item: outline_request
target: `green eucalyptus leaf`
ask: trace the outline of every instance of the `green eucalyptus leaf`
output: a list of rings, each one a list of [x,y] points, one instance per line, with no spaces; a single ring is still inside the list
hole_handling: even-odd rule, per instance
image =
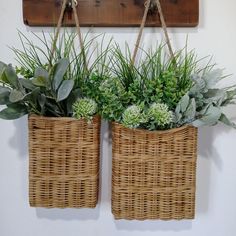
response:
[[[5,70],[5,72],[6,78],[8,82],[12,87],[12,88],[16,88],[17,90],[19,87],[19,83],[18,78],[16,73],[11,65],[8,65]]]
[[[58,90],[57,97],[57,102],[59,102],[66,99],[68,97],[72,90],[74,85],[74,80],[64,80]]]
[[[65,58],[63,58],[58,61],[54,67],[54,71],[53,84],[54,89],[57,90],[62,82],[64,76],[69,66],[69,60]]]
[[[187,109],[185,113],[185,118],[186,116],[187,120],[193,120],[195,118],[196,114],[196,103],[194,98],[192,98]]]
[[[216,98],[221,97],[226,93],[222,90],[220,89],[219,89],[209,89],[204,95],[205,98],[213,98],[218,97]]]
[[[71,95],[74,99],[75,102],[81,95],[81,91],[78,87],[77,89],[73,90],[71,94]]]
[[[180,102],[179,102],[176,107],[175,112],[176,114],[180,114],[181,111]]]
[[[73,114],[73,110],[72,106],[78,99],[80,95],[80,89],[75,89],[75,90],[71,92],[67,99],[66,105],[67,109],[67,115],[69,116]]]
[[[205,89],[206,87],[206,83],[204,79],[200,77],[198,77],[193,81],[195,81],[195,85],[192,87],[190,91],[193,93],[198,93],[200,91]]]
[[[39,68],[41,67],[37,68],[36,69],[34,75],[35,78],[42,77],[46,79],[47,81],[49,78],[49,73],[43,68]]]
[[[8,82],[6,81],[5,72],[4,74],[6,67],[7,69],[7,65],[4,63],[0,61],[0,81]]]
[[[5,105],[9,103],[10,89],[6,87],[0,86],[0,105]]]
[[[63,115],[63,114],[60,109],[59,109],[57,104],[53,103],[48,100],[46,100],[45,107],[45,111],[49,112],[51,114],[48,114],[56,117],[64,116]]]
[[[10,89],[10,88],[4,86],[0,86],[0,94],[3,93],[12,91]]]
[[[23,100],[24,99],[24,95],[21,91],[13,89],[10,93],[9,99],[11,103],[15,103]]]
[[[201,115],[205,115],[209,107],[212,106],[212,103],[208,103],[210,104],[205,104],[207,105],[200,107],[202,108],[198,113]]]
[[[40,92],[40,88],[38,87],[37,86],[34,90],[29,92],[30,93],[25,94],[25,95],[23,99],[25,101],[31,101],[35,103],[37,103],[37,98]]]
[[[235,99],[236,93],[236,89],[228,91],[226,91],[226,94],[227,98],[223,101],[221,105],[224,106],[231,104],[235,104],[235,102],[233,100]]]
[[[223,101],[223,106],[225,106],[229,104],[233,104],[234,103],[233,100],[235,99],[236,93],[236,89],[231,90],[227,91],[226,90],[226,94],[227,98]]]
[[[0,82],[6,83],[9,84],[5,71],[0,75]],[[12,85],[11,86],[12,88]]]
[[[45,87],[45,89],[47,85],[47,81],[46,78],[42,77],[36,77],[38,78],[34,78],[31,80],[33,85],[40,87]]]
[[[221,89],[209,89],[207,93],[204,94],[204,99],[202,100],[206,103],[214,103],[218,105],[221,105],[223,101],[227,98],[227,95],[225,91]]]
[[[222,79],[223,71],[222,69],[218,69],[210,71],[204,75],[204,79],[206,83],[207,88],[210,89],[214,88],[215,85]]]
[[[193,126],[198,127],[206,126],[207,124],[203,121],[200,119],[198,119],[193,122],[192,123]]]
[[[183,96],[180,101],[180,108],[182,112],[185,112],[189,104],[190,99],[188,95],[189,94],[187,94]]]
[[[28,112],[27,107],[21,104],[12,104],[10,105],[6,108],[0,111],[0,117],[1,119],[12,120],[17,119],[27,114],[28,114]]]
[[[232,90],[226,92],[227,96],[227,99],[234,99],[234,98],[236,95],[236,89]]]
[[[43,108],[46,102],[46,96],[44,94],[40,94],[40,96],[38,98],[39,104],[41,108]]]
[[[46,98],[47,97],[43,94],[40,94],[38,97],[38,102],[40,106],[41,110],[41,114],[43,114],[45,110]]]
[[[236,124],[235,123],[230,121],[225,114],[222,113],[220,118],[219,121],[220,121],[226,125],[232,127],[236,129]]]
[[[3,63],[5,62],[0,61],[0,74],[7,66],[7,64]]]
[[[203,116],[199,119],[193,122],[193,125],[197,126],[195,125],[197,124],[201,126],[200,124],[205,125],[209,125],[209,126],[217,124],[217,123],[220,118],[222,113],[220,109],[219,108],[212,105],[210,105]]]
[[[31,90],[31,91],[35,89],[36,87],[32,82],[32,80],[21,78],[20,77],[19,81],[22,86],[26,89]]]
[[[45,87],[49,89],[51,89],[51,83],[49,79],[49,75],[50,76],[48,72],[48,70],[47,72],[44,68],[38,67],[40,68],[36,68],[35,72],[34,77],[39,79],[40,81],[44,81],[43,84],[44,82],[44,86],[42,86],[42,84],[39,86],[44,87]]]

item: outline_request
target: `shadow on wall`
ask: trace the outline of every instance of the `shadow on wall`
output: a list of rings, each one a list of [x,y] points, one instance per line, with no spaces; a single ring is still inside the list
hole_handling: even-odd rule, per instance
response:
[[[175,221],[154,221],[156,220],[150,221],[132,221],[120,220],[115,222],[115,227],[116,225],[117,230],[139,231],[170,231],[177,232],[187,230],[191,230],[192,228],[192,221],[187,220]]]
[[[102,121],[101,132],[101,153],[100,158],[101,162],[100,169],[100,192],[101,202],[106,202],[110,204],[111,200],[111,185],[112,165],[112,145],[111,132],[111,128],[110,124],[107,123],[109,122]]]
[[[12,121],[15,128],[15,133],[13,137],[9,140],[9,147],[14,150],[16,150],[17,155],[20,159],[22,163],[20,171],[21,173],[21,194],[23,199],[25,199],[25,203],[24,205],[28,206],[28,155],[28,123],[27,116],[23,117],[23,118],[16,120]]]
[[[211,182],[211,168],[213,164],[217,167],[218,171],[222,171],[223,167],[223,161],[219,155],[217,149],[214,145],[215,139],[223,133],[229,132],[230,128],[222,125],[218,125],[214,127],[204,127],[199,129],[198,146],[198,154],[197,177],[197,183],[196,206],[196,217],[198,217],[198,213],[201,214],[207,213],[209,204],[211,187],[212,183]]]
[[[28,123],[27,116],[24,116],[23,118],[16,120],[13,121],[13,123],[15,127],[15,135],[10,139],[9,144],[12,149],[17,150],[18,156],[23,159],[27,158],[28,154]]]
[[[60,219],[68,221],[73,220],[85,221],[88,220],[96,220],[99,218],[100,212],[100,207],[98,204],[97,207],[93,209],[68,209],[70,208],[64,209],[50,209],[40,208],[36,208],[36,214],[39,219],[43,219],[45,218],[51,220],[58,220]]]

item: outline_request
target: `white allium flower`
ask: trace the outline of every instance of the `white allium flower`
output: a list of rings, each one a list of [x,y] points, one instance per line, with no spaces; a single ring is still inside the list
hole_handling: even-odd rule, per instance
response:
[[[143,116],[142,111],[140,107],[136,105],[131,105],[133,106],[129,106],[124,112],[122,118],[122,122],[124,125],[125,126],[129,128],[136,128],[141,124],[143,120]]]
[[[95,115],[97,111],[97,104],[94,100],[87,98],[83,98],[74,103],[73,108],[74,113],[74,117],[78,119],[84,118],[88,120],[91,120],[94,114]]]
[[[169,110],[167,105],[162,103],[153,103],[150,107],[148,111],[148,115],[149,119],[153,120],[158,126],[163,126],[167,125],[171,123],[173,119],[173,113],[170,111]]]

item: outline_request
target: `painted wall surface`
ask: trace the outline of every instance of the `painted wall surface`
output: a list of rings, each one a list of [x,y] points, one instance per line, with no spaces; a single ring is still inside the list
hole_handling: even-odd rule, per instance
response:
[[[220,125],[209,128],[201,128],[199,132],[199,148],[197,182],[196,220],[190,221],[173,221],[167,222],[157,221],[133,222],[125,221],[115,221],[111,213],[111,146],[108,142],[108,125],[103,123],[102,135],[101,188],[99,204],[95,210],[80,210],[70,209],[60,210],[56,209],[52,210],[30,208],[28,202],[28,162],[27,139],[27,117],[14,121],[0,121],[0,236],[89,236],[172,236],[197,236],[201,235],[236,236],[236,154],[236,131]],[[225,73],[234,75],[224,83],[236,82],[236,0],[200,0],[200,23],[198,28],[191,28],[169,29],[171,38],[176,49],[184,46],[187,33],[189,37],[189,48],[195,48],[199,56],[214,55],[214,59],[220,67],[226,67]],[[30,37],[29,30],[40,35],[42,28],[29,28],[24,25],[22,19],[22,1],[18,0],[5,1],[0,0],[0,60],[11,63],[14,56],[6,45],[20,47],[16,28]],[[106,32],[108,39],[111,35],[123,46],[126,40],[133,46],[137,35],[137,28],[98,28],[91,30],[91,36]],[[146,29],[143,43],[147,46],[156,43],[157,39],[161,39],[161,29]],[[236,107],[227,110],[231,118],[236,117]],[[83,33],[87,32],[88,28],[83,28]],[[51,29],[45,29],[47,33]]]

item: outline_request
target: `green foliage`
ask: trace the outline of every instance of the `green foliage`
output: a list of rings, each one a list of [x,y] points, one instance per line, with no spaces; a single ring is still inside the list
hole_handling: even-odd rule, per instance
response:
[[[76,100],[78,95],[76,95],[72,92],[74,81],[65,78],[66,71],[68,66],[68,59],[60,59],[52,68],[50,72],[48,72],[42,68],[36,68],[34,78],[29,79],[19,78],[11,65],[6,65],[2,68],[0,80],[1,85],[0,88],[0,104],[8,106],[0,112],[0,117],[4,119],[15,119],[29,113],[32,113],[45,116],[71,116],[70,112],[72,109],[72,103]]]
[[[16,69],[17,74],[22,76],[28,79],[34,77],[35,71],[38,68],[43,68],[48,71],[54,65],[61,59],[66,58],[70,61],[69,66],[67,72],[67,77],[74,78],[78,74],[84,73],[84,59],[82,54],[75,45],[76,35],[75,33],[70,33],[65,32],[59,35],[58,41],[56,45],[54,54],[52,56],[52,46],[54,43],[55,38],[55,34],[46,35],[42,31],[42,36],[32,33],[33,39],[38,41],[38,44],[33,43],[27,36],[20,32],[18,32],[19,38],[21,43],[22,49],[11,48],[15,55],[18,65]],[[90,47],[90,43],[86,44],[87,48],[86,51]],[[78,67],[75,62],[75,61],[80,63]],[[80,70],[83,66],[83,71]]]
[[[3,109],[0,113],[0,117],[1,119],[12,120],[17,119],[27,114],[28,112],[27,107],[22,104],[11,104],[7,105],[7,108]]]
[[[143,56],[137,65],[132,64],[129,48],[127,47],[125,53],[123,53],[117,44],[113,49],[110,59],[111,64],[110,69],[112,73],[112,77],[104,80],[101,84],[99,88],[101,94],[102,108],[102,115],[105,119],[113,121],[122,122],[122,118],[126,109],[135,104],[140,107],[146,115],[148,109],[150,109],[151,104],[164,104],[162,105],[153,105],[153,112],[155,106],[157,107],[156,114],[160,115],[160,121],[154,118],[150,119],[145,123],[140,124],[140,127],[151,130],[160,129],[171,127],[171,112],[168,110],[174,110],[176,106],[181,99],[189,90],[194,83],[190,76],[195,72],[200,73],[201,71],[197,69],[198,62],[194,53],[194,52],[187,53],[183,50],[176,53],[176,64],[173,64],[173,60],[167,59],[163,45],[159,46],[155,51],[151,50],[147,52],[143,50]],[[162,108],[163,113],[157,112],[158,108]],[[130,125],[125,123],[126,126],[137,126],[136,124]],[[164,116],[161,120],[161,114]]]
[[[159,47],[154,51],[151,50],[147,52],[143,50],[143,54],[137,65],[132,64],[129,48],[123,54],[118,45],[113,48],[111,58],[110,56],[112,77],[107,79],[100,85],[99,89],[101,94],[102,108],[102,115],[105,119],[122,123],[127,127],[134,128],[142,128],[152,130],[167,129],[180,126],[191,123],[196,126],[207,125],[214,125],[220,121],[228,125],[235,126],[222,111],[222,107],[232,103],[236,95],[236,89],[232,88],[226,88],[220,89],[216,87],[217,83],[224,78],[221,70],[213,70],[214,67],[209,60],[204,66],[200,66],[200,62],[193,51],[187,52],[187,48],[175,53],[175,63],[166,56],[163,45]]]
[[[101,44],[96,46],[96,55],[95,59],[91,63],[90,69],[88,74],[82,78],[81,76],[79,80],[78,79],[78,84],[80,88],[81,96],[84,97],[93,99],[97,104],[98,106],[98,113],[101,113],[101,109],[103,101],[103,98],[99,88],[103,82],[104,81],[111,77],[110,74],[110,70],[108,66],[110,63],[109,58],[110,52],[110,48],[112,41],[111,39],[105,47],[104,46],[105,35],[102,38]],[[90,57],[94,56],[92,52]]]
[[[126,92],[124,87],[121,82],[118,78],[108,78],[103,81],[99,87],[99,92],[101,93],[102,111],[102,115],[105,119],[110,120],[114,120],[120,122],[122,118],[122,114],[125,109],[129,104],[129,94]]]
[[[43,32],[43,38],[33,35],[42,43],[41,47],[34,44],[23,34],[19,33],[23,50],[12,48],[19,64],[15,71],[12,66],[0,62],[0,104],[7,107],[0,112],[0,118],[9,119],[16,119],[28,113],[32,113],[45,116],[74,116],[79,119],[84,118],[91,120],[93,115],[100,113],[104,119],[119,122],[130,128],[142,128],[152,130],[162,130],[181,126],[185,124],[192,124],[196,126],[209,125],[214,125],[219,122],[236,127],[223,112],[223,107],[234,103],[236,95],[236,86],[219,89],[216,84],[224,78],[221,70],[214,70],[210,60],[205,66],[201,67],[194,51],[187,52],[187,48],[175,53],[175,60],[171,59],[166,55],[164,45],[159,46],[155,50],[143,51],[137,65],[132,62],[129,47],[124,54],[117,44],[111,49],[111,41],[103,49],[103,36],[101,46],[92,47],[93,39],[84,43],[84,50],[77,49],[75,41],[76,34],[69,34],[65,33],[60,36],[53,56],[51,47],[54,42],[54,35],[51,35],[49,42]]]
[[[82,98],[84,99],[80,99],[73,104],[73,109],[74,117],[78,119],[85,118],[87,120],[91,121],[93,117],[97,112],[97,107],[98,109],[96,102],[94,100],[86,98]]]
[[[173,63],[173,60],[167,58],[165,54],[163,45],[159,46],[155,51],[151,50],[147,52],[143,50],[144,55],[136,66],[132,64],[130,52],[127,46],[126,51],[124,55],[118,45],[113,50],[111,59],[113,76],[118,78],[128,94],[131,103],[138,103],[141,101],[147,104],[155,102],[165,103],[171,109],[175,107],[183,95],[190,89],[192,84],[191,75],[193,73],[197,70],[197,60],[194,52],[186,53],[183,56],[183,50],[176,53],[175,59],[177,66]]]
[[[39,41],[41,46],[28,39],[28,37],[19,31],[19,38],[21,42],[22,49],[11,48],[16,56],[16,60],[19,64],[16,68],[17,74],[25,78],[33,78],[35,74],[35,70],[38,68],[42,68],[48,71],[52,66],[56,67],[56,64],[66,58],[69,66],[65,65],[66,70],[65,78],[72,79],[75,81],[75,88],[81,88],[85,94],[90,90],[96,91],[89,79],[97,77],[101,79],[109,74],[106,63],[107,63],[107,56],[110,49],[111,39],[105,48],[104,45],[105,36],[102,37],[102,41],[100,45],[93,45],[94,41],[100,36],[88,40],[86,35],[83,41],[84,48],[82,51],[78,44],[78,37],[76,33],[69,33],[65,31],[59,35],[57,42],[55,45],[55,51],[52,56],[52,45],[54,45],[55,38],[55,34],[46,35],[43,31],[41,37],[33,33],[33,39]],[[62,78],[57,78],[57,74],[56,76],[54,88],[56,89]],[[63,70],[65,70],[62,66],[59,67]],[[87,86],[91,86],[88,90]]]
[[[77,39],[77,35],[73,33],[71,34],[64,33],[59,35],[54,54],[52,54],[52,46],[54,43],[55,35],[50,35],[49,41],[43,32],[41,37],[33,34],[36,39],[40,41],[41,47],[31,41],[23,34],[19,32],[19,36],[22,46],[22,50],[12,48],[19,66],[14,70],[12,66],[0,63],[0,76],[2,85],[0,88],[0,104],[9,106],[13,104],[15,105],[24,106],[24,114],[30,113],[46,116],[65,117],[74,115],[72,106],[78,98],[84,97],[94,99],[99,106],[97,110],[99,112],[101,104],[101,97],[98,88],[105,77],[108,77],[109,72],[106,66],[107,56],[110,49],[110,42],[105,49],[103,46],[104,37],[103,36],[101,46],[93,46],[92,44],[95,38],[89,41],[84,40],[84,51],[76,46]],[[15,108],[10,110],[11,115],[16,110],[20,115],[24,115],[21,109],[19,113]],[[8,117],[8,110],[2,112],[4,118]]]
[[[176,119],[175,122],[177,126],[180,126],[187,123],[191,123],[195,126],[199,127],[200,126],[212,125],[216,125],[219,121],[229,126],[236,127],[234,123],[231,122],[223,112],[223,107],[229,104],[233,103],[236,95],[236,90],[234,87],[228,88],[220,88],[222,89],[216,87],[217,83],[224,78],[222,70],[212,70],[205,73],[201,76],[197,75],[193,75],[194,84],[190,90],[184,95],[178,104],[175,110],[175,115]]]

